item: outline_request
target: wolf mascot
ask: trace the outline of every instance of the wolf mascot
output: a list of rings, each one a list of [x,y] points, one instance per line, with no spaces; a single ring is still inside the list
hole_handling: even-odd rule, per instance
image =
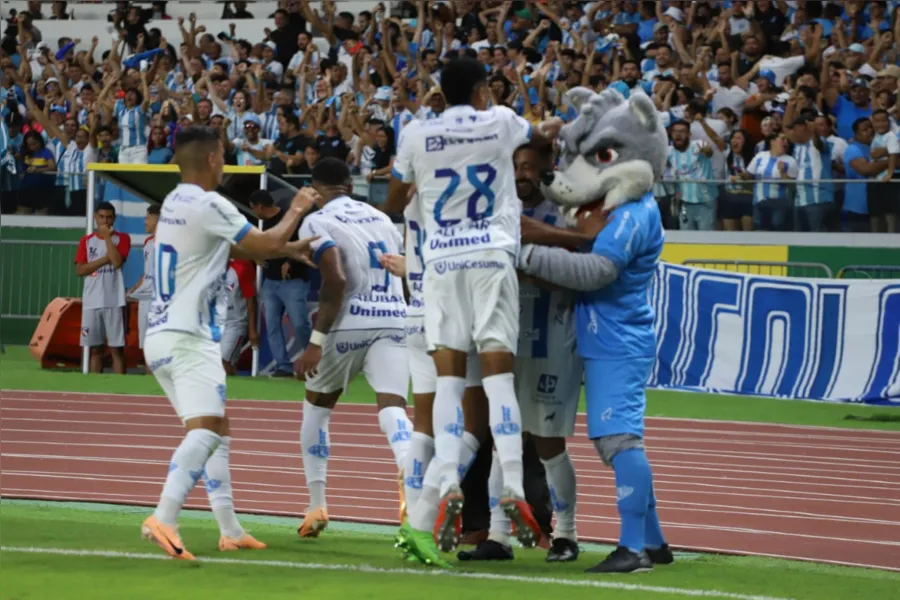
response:
[[[653,310],[648,302],[648,288],[654,275],[663,246],[664,234],[659,210],[651,192],[654,182],[661,178],[666,163],[668,140],[661,118],[649,96],[634,92],[627,101],[618,91],[607,89],[598,95],[582,87],[571,90],[566,98],[580,111],[578,117],[560,130],[560,169],[542,174],[544,195],[559,205],[569,220],[583,229],[593,227],[597,232],[589,252],[575,253],[559,248],[531,245],[522,246],[519,268],[528,275],[552,284],[579,291],[576,309],[577,348],[584,360],[588,432],[603,462],[614,470],[617,489],[617,505],[621,520],[621,534],[617,549],[589,572],[630,572],[651,570],[654,563],[667,564],[674,560],[662,534],[657,514],[651,474],[643,443],[646,400],[644,387],[655,361],[656,345]]]

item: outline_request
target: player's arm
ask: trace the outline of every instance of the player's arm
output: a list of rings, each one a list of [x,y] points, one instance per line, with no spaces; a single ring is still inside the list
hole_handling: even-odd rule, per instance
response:
[[[286,243],[297,229],[303,217],[315,207],[319,196],[311,187],[305,187],[298,191],[285,215],[278,225],[266,231],[261,231],[253,226],[248,222],[235,239],[236,253],[233,248],[232,257],[250,260],[262,260],[287,256],[294,258],[294,254],[304,247],[309,248],[309,240],[300,240],[291,244]]]
[[[522,215],[521,220],[521,232],[522,244],[531,244],[576,249],[593,242],[594,236],[588,233],[584,233],[574,229],[565,229],[554,226],[534,218]]]
[[[410,135],[409,131],[418,129],[414,122],[402,130],[398,143],[398,150],[392,166],[387,198],[382,211],[389,214],[401,214],[408,204],[412,196],[411,191],[414,181],[414,174],[412,162],[412,146],[414,142]]]
[[[550,248],[543,246],[526,246],[522,248],[519,260],[519,268],[527,274],[538,278],[551,284],[578,291],[591,291],[606,287],[617,279],[620,271],[629,263],[632,244],[632,239],[637,233],[638,224],[636,220],[623,217],[623,222],[632,222],[632,229],[629,235],[621,235],[622,232],[604,228],[610,220],[607,215],[599,212],[592,217],[583,218],[579,223],[579,230],[596,235],[591,253],[573,253],[561,248]]]
[[[75,262],[76,274],[80,277],[85,277],[93,273],[103,266],[109,263],[109,257],[105,256],[90,262],[87,259],[87,235],[80,240],[76,255]]]
[[[322,282],[319,294],[319,303],[315,326],[306,349],[300,359],[299,364],[299,373],[309,376],[314,375],[322,356],[322,347],[328,334],[341,311],[346,285],[346,278],[343,271],[340,253],[336,245],[332,242],[320,245],[316,252],[316,257],[321,276]]]

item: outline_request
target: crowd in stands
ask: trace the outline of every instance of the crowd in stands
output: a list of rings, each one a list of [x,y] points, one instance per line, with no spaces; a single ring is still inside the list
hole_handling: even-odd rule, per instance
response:
[[[339,157],[369,182],[369,199],[377,204],[383,197],[400,133],[412,119],[434,119],[446,108],[440,85],[441,64],[459,54],[470,53],[485,64],[494,103],[509,106],[535,124],[550,114],[572,120],[576,111],[566,103],[566,91],[578,86],[649,94],[663,114],[671,138],[669,169],[655,191],[668,229],[705,230],[896,231],[900,200],[900,88],[900,1],[709,0],[679,1],[462,0],[373,3],[370,10],[350,14],[335,1],[281,0],[276,11],[263,15],[249,2],[221,2],[222,19],[268,19],[264,39],[241,39],[231,31],[209,32],[194,14],[177,18],[180,39],[167,39],[155,24],[170,19],[166,2],[115,2],[108,17],[117,44],[97,55],[98,40],[43,39],[41,20],[78,19],[79,2],[33,2],[4,22],[0,47],[0,108],[0,169],[5,211],[84,214],[85,164],[92,162],[169,163],[177,131],[194,122],[219,128],[231,165],[265,165],[275,175],[305,175],[321,157]]]

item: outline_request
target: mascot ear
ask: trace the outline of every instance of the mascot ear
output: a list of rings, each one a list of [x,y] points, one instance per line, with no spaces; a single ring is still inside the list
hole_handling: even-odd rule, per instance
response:
[[[571,89],[565,95],[566,103],[574,107],[576,111],[581,112],[582,105],[591,97],[595,95],[593,91],[587,88],[579,86]]]
[[[658,114],[655,106],[650,98],[645,93],[635,92],[630,95],[629,100],[629,110],[648,131],[655,131],[658,125]]]

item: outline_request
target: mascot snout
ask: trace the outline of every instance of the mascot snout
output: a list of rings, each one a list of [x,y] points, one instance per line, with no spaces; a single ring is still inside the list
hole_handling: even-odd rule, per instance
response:
[[[541,183],[545,186],[550,186],[553,184],[555,177],[555,171],[551,170],[544,170],[540,175],[540,179]]]

